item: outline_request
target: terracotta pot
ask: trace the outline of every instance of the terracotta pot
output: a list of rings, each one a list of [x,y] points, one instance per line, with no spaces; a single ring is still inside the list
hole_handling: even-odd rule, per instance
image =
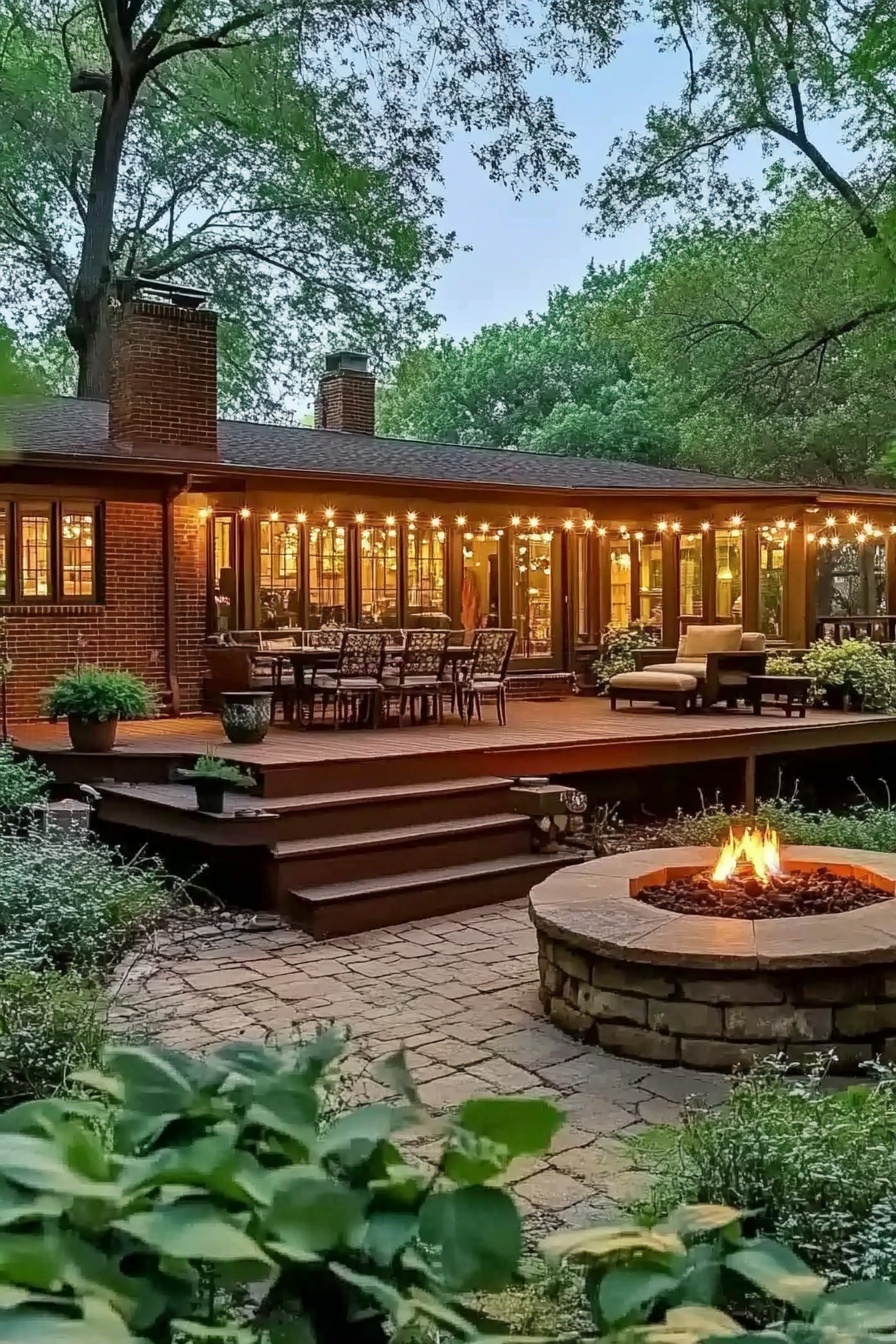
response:
[[[260,743],[265,737],[271,722],[272,696],[271,691],[240,691],[221,693],[221,723],[228,740],[236,744]]]
[[[117,715],[105,720],[91,720],[69,715],[67,721],[72,748],[76,751],[86,753],[100,753],[112,751],[115,741],[118,723]]]
[[[194,779],[194,784],[198,811],[220,814],[224,812],[224,802],[225,786],[224,781],[210,777],[203,779]]]

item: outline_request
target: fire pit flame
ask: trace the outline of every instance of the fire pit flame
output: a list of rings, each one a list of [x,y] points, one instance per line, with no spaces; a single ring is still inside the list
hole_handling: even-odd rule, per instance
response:
[[[729,828],[729,836],[722,848],[709,880],[716,884],[723,884],[739,872],[754,876],[763,886],[768,885],[771,879],[781,873],[780,851],[777,833],[767,827],[762,831],[747,826],[742,836],[738,837]]]

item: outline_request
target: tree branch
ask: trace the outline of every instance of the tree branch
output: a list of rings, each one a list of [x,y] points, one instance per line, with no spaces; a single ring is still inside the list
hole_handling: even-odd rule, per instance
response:
[[[272,6],[265,4],[222,25],[214,31],[206,35],[199,34],[173,42],[158,50],[153,50],[163,34],[155,37],[148,50],[154,52],[144,62],[143,67],[144,73],[148,74],[157,69],[163,63],[178,56],[197,51],[227,49],[246,44],[242,42],[227,42],[228,37],[247,28],[271,12]],[[170,0],[170,4],[178,4],[180,0]]]

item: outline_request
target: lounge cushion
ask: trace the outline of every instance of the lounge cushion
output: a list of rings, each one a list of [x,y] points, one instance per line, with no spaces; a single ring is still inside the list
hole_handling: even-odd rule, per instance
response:
[[[666,691],[695,691],[698,685],[697,678],[686,674],[667,671],[659,672],[653,667],[640,671],[625,672],[617,674],[610,679],[609,685],[612,690],[624,692],[628,688],[646,690],[655,690],[659,693]]]
[[[726,652],[735,652],[740,650],[743,633],[743,625],[697,625],[687,627],[685,636],[684,657],[688,659],[695,657],[704,657],[707,653]]]
[[[706,659],[679,659],[672,663],[663,663],[651,664],[644,670],[645,672],[675,675],[687,675],[702,680],[706,678]]]
[[[765,651],[766,645],[766,634],[759,632],[745,632],[742,637],[741,644],[741,650],[749,652],[761,652]]]

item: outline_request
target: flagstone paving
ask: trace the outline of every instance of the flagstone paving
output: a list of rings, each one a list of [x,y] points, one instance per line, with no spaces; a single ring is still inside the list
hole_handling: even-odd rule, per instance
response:
[[[537,997],[536,943],[524,900],[319,943],[293,928],[264,927],[249,916],[224,916],[220,920],[176,922],[122,970],[113,1015],[115,1024],[131,1034],[150,1036],[176,1048],[197,1052],[237,1039],[261,1039],[336,1020],[351,1031],[353,1096],[370,1100],[387,1094],[369,1072],[374,1061],[403,1047],[423,1100],[434,1111],[448,1109],[473,1095],[508,1094],[551,1098],[567,1117],[548,1156],[515,1164],[509,1178],[524,1213],[540,1227],[594,1222],[638,1195],[647,1178],[635,1168],[626,1140],[652,1124],[675,1122],[684,1098],[696,1094],[716,1103],[725,1094],[726,1081],[718,1076],[624,1061],[570,1039],[544,1019]]]

